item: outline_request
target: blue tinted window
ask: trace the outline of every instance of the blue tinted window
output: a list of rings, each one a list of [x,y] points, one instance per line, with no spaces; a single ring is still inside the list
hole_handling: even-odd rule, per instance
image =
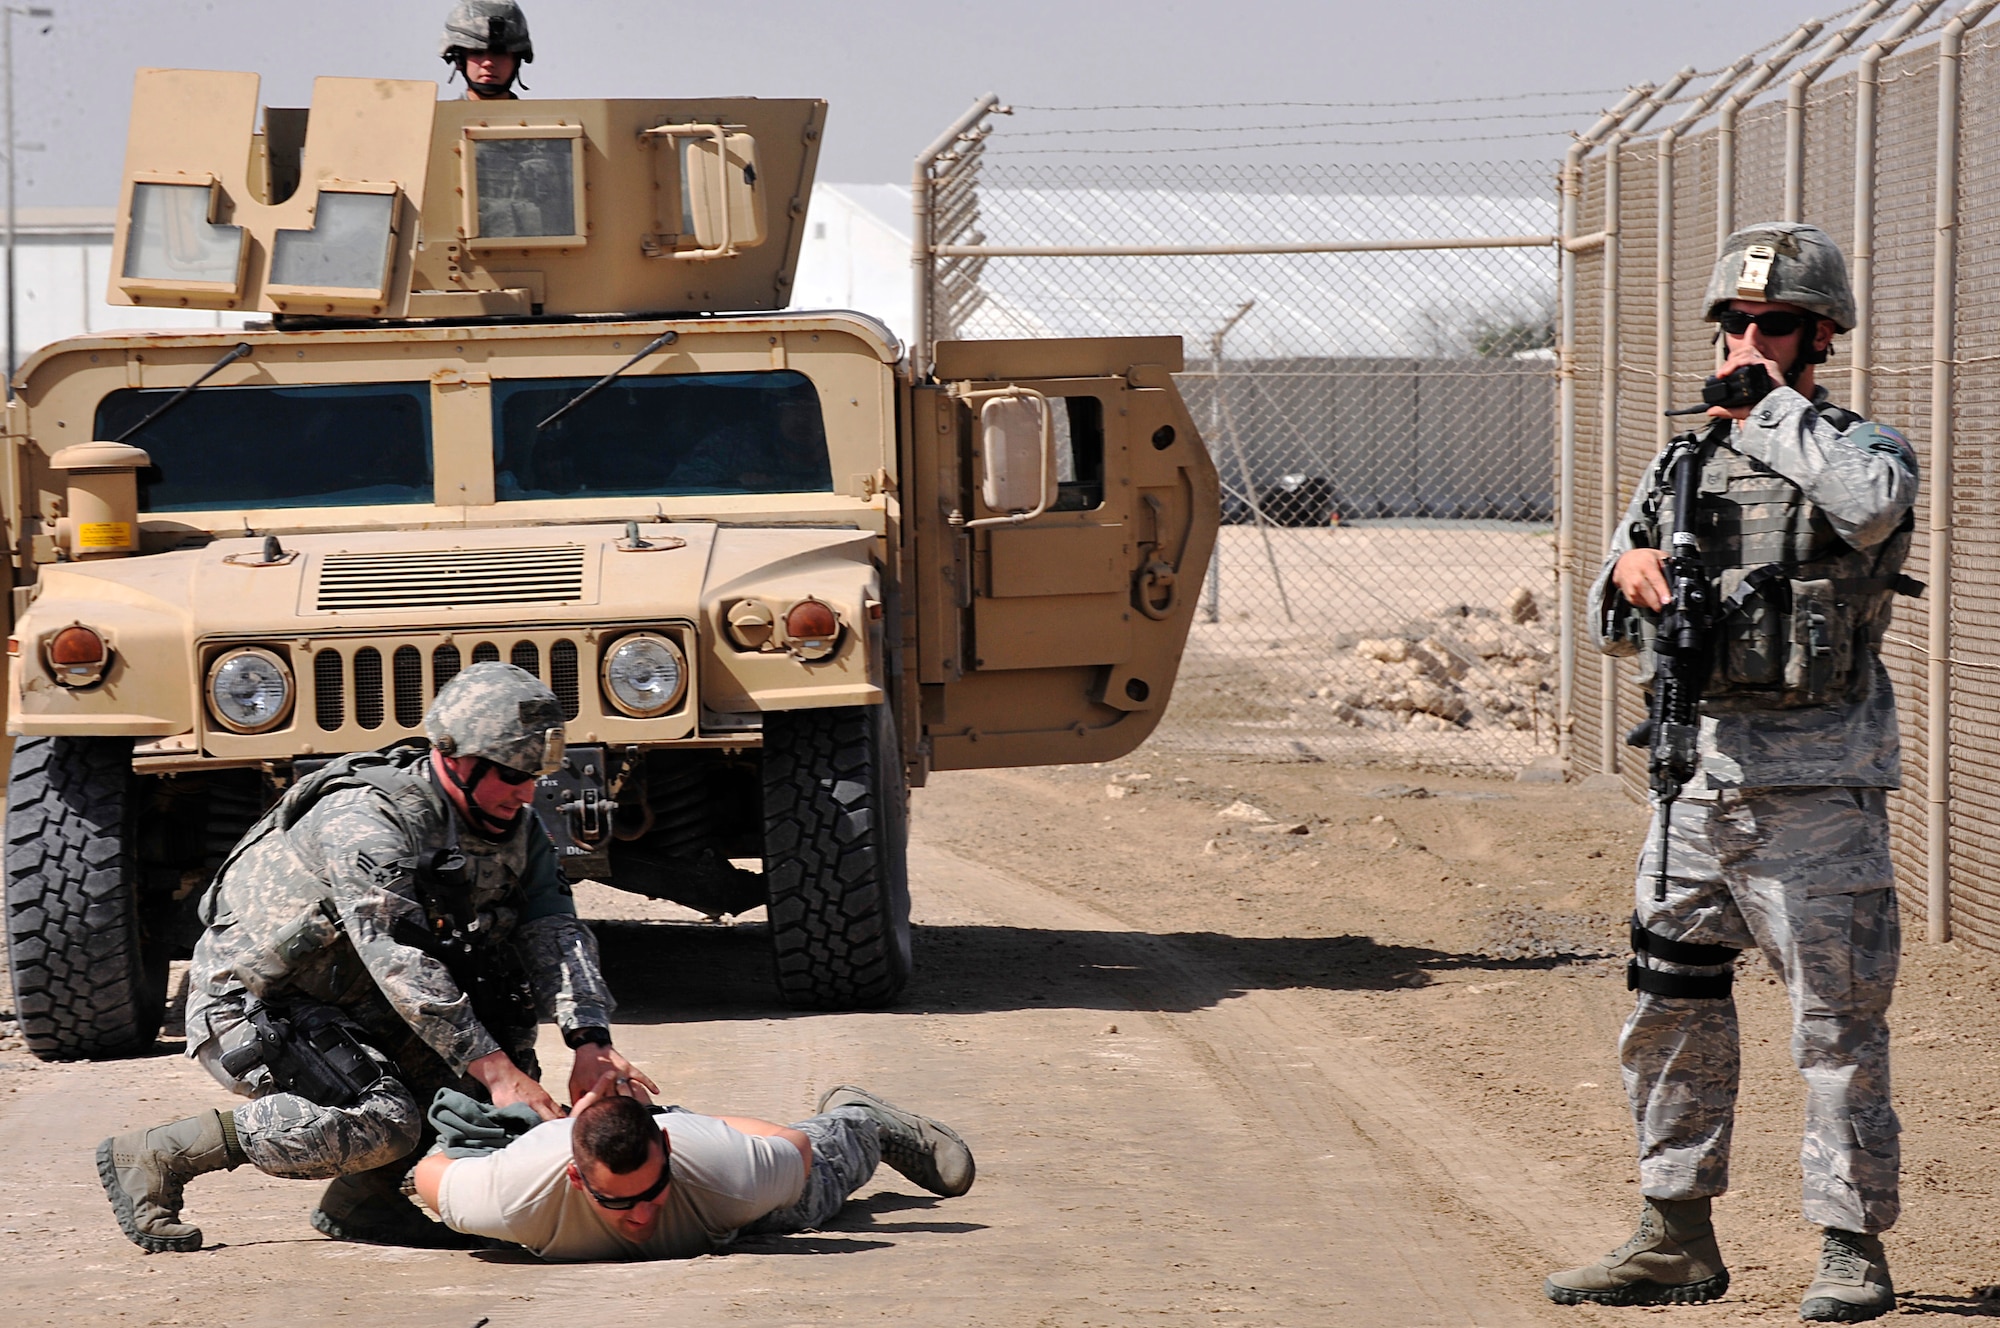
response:
[[[146,449],[153,464],[138,475],[141,512],[431,503],[434,494],[428,385],[421,382],[351,385],[201,387],[126,441]],[[114,439],[170,398],[175,389],[126,389],[107,394],[96,411],[94,438]]]
[[[747,373],[620,377],[545,430],[536,426],[592,384],[593,378],[496,381],[492,386],[497,497],[502,501],[576,497],[673,496],[832,491],[833,484],[818,394],[807,376],[792,370]]]

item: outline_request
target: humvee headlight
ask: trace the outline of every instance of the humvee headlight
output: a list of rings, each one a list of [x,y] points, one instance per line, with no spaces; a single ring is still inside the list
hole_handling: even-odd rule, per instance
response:
[[[242,648],[220,654],[208,669],[207,686],[210,708],[216,719],[232,732],[251,734],[266,732],[284,722],[290,711],[294,692],[290,670],[276,653],[260,648]]]
[[[620,639],[604,656],[600,674],[607,696],[620,711],[633,717],[650,718],[667,712],[679,703],[686,686],[685,659],[679,646],[667,637],[642,631]]]
[[[832,655],[837,647],[841,627],[838,616],[831,607],[818,600],[807,600],[796,604],[785,616],[785,630],[788,647],[801,660],[816,661]]]
[[[101,635],[93,629],[77,622],[52,634],[45,643],[45,658],[51,672],[60,685],[75,688],[92,686],[102,680],[109,662],[109,648]]]

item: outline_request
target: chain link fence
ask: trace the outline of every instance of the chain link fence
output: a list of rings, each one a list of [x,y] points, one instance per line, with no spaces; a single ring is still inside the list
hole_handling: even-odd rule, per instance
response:
[[[1930,584],[1922,601],[1901,600],[1883,650],[1900,708],[1905,784],[1890,804],[1903,903],[1938,941],[1958,932],[1985,948],[2000,948],[2000,690],[2000,597],[1992,588],[2000,489],[2000,244],[2000,23],[1984,26],[1995,0],[1864,4],[1805,26],[1715,75],[1680,74],[1606,118],[1579,142],[1564,225],[1568,272],[1560,323],[1573,328],[1557,438],[1571,484],[1557,499],[1567,537],[1558,563],[1576,635],[1587,623],[1583,597],[1631,488],[1665,437],[1660,408],[1695,401],[1716,360],[1699,304],[1720,237],[1738,226],[1773,219],[1813,221],[1847,249],[1862,319],[1818,375],[1835,399],[1909,436],[1924,467],[1909,574]],[[1618,740],[1644,709],[1630,670],[1583,647],[1565,665],[1572,773],[1616,773],[1638,792],[1646,760]]]
[[[934,339],[1176,334],[1185,339],[1187,362],[1178,384],[1222,476],[1224,525],[1160,745],[1206,751],[1510,772],[1555,748],[1556,670],[1552,464],[1556,393],[1553,163],[1314,167],[1067,163],[1007,155],[1005,134],[970,128],[939,165],[933,188],[927,334]]]

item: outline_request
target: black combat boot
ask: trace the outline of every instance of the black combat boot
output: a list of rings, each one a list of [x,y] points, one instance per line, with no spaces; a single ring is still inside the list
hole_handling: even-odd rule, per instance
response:
[[[202,1248],[201,1229],[180,1220],[184,1186],[189,1179],[216,1170],[236,1168],[247,1160],[236,1138],[233,1115],[212,1110],[173,1123],[105,1139],[96,1152],[99,1177],[122,1230],[132,1242],[149,1252],[190,1252]]]
[[[1821,1322],[1861,1322],[1880,1317],[1895,1308],[1895,1295],[1880,1236],[1826,1228],[1815,1279],[1805,1293],[1800,1310],[1802,1320]]]
[[[1717,1248],[1711,1223],[1709,1199],[1665,1200],[1647,1197],[1638,1230],[1629,1241],[1593,1263],[1549,1276],[1545,1281],[1544,1293],[1558,1304],[1597,1303],[1611,1305],[1688,1304],[1707,1302],[1725,1294],[1730,1277]]]

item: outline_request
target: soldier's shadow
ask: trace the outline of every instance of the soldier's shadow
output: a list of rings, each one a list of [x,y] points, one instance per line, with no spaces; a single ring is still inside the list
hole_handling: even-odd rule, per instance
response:
[[[967,925],[913,927],[915,974],[893,1013],[977,1013],[1045,1008],[1188,1011],[1207,1008],[1251,990],[1298,989],[1390,991],[1428,986],[1442,973],[1461,970],[1500,972],[1596,964],[1612,956],[1616,943],[1525,960],[1381,943],[1367,936],[1250,937],[1211,932],[1153,933]],[[595,920],[607,978],[620,999],[620,1022],[665,1023],[782,1016],[784,1009],[773,986],[767,936],[761,923],[707,924]]]
[[[1917,1311],[1934,1314],[1964,1317],[1979,1317],[2000,1318],[2000,1286],[1984,1286],[1976,1288],[1973,1296],[1961,1296],[1933,1293],[1898,1291],[1898,1308],[1904,1312]]]

